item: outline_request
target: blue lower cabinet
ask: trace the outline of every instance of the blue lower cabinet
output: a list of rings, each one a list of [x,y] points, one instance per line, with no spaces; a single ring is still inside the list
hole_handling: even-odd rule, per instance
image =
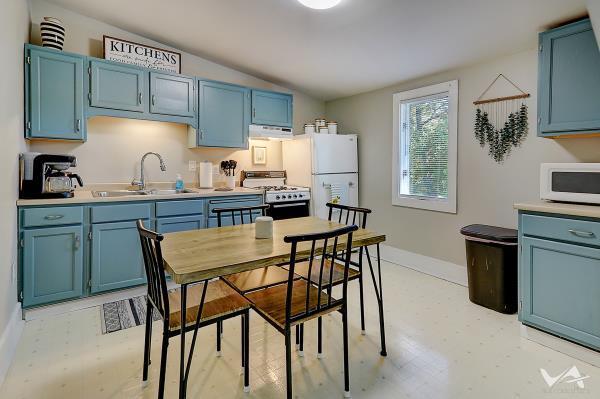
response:
[[[22,231],[22,262],[23,306],[26,307],[80,297],[83,293],[83,251],[81,243],[82,231],[82,226],[52,227]]]
[[[96,293],[110,290],[138,285],[145,283],[146,279],[138,232],[135,221],[95,224],[91,226],[92,239],[91,248],[91,274],[90,289],[92,293]],[[145,226],[152,228],[151,224],[146,219]]]
[[[157,232],[162,234],[185,231],[196,230],[204,228],[205,221],[203,215],[198,215],[196,216],[182,216],[176,217],[162,218],[157,220],[156,225]]]
[[[521,240],[522,249],[520,267],[520,277],[522,306],[520,317],[522,322],[600,351],[600,278],[600,248],[586,246],[523,236]]]

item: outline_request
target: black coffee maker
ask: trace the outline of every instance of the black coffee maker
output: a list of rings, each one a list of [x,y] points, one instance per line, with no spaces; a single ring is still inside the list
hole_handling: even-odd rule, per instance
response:
[[[83,186],[82,178],[78,175],[67,171],[70,167],[75,167],[77,163],[75,156],[67,155],[57,155],[28,152],[20,155],[20,198],[25,199],[54,198],[68,198],[73,197],[75,186],[73,180],[77,181],[79,186]]]

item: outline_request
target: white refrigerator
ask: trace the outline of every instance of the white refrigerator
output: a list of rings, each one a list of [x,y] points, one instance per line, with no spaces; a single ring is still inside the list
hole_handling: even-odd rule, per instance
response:
[[[358,206],[358,152],[356,135],[311,134],[295,136],[292,140],[282,141],[282,155],[283,167],[287,174],[287,184],[307,187],[311,188],[311,214],[324,219],[328,217],[327,201],[352,206]]]

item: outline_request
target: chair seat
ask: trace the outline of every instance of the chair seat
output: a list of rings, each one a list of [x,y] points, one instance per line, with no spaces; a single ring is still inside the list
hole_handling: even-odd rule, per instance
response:
[[[327,259],[323,267],[322,282],[322,287],[326,287],[328,284],[330,271],[333,263],[332,286],[342,283],[344,279],[344,264],[341,263],[332,259]],[[300,276],[305,280],[309,280],[309,265],[310,263],[307,259],[306,261],[296,262],[294,269],[294,273]],[[318,285],[319,281],[320,267],[321,259],[313,259],[311,273],[310,281]],[[354,269],[350,267],[348,269],[348,281],[360,278],[360,271]],[[289,266],[285,266],[283,267],[289,270]]]
[[[234,290],[221,280],[209,281],[205,297],[205,301],[202,312],[201,323],[242,311],[250,308],[250,303],[241,295]],[[192,326],[196,321],[204,283],[188,286],[187,290],[186,315],[186,326]],[[176,289],[168,293],[170,311],[169,324],[169,328],[172,330],[180,329],[181,323],[181,289]]]
[[[240,293],[247,293],[256,290],[280,284],[287,283],[289,276],[289,272],[278,266],[271,266],[234,274],[222,277],[223,280]],[[295,279],[299,279],[301,276],[295,276]]]
[[[286,320],[286,306],[287,284],[283,284],[250,293],[245,296],[253,304],[253,308],[264,317],[277,324],[282,330],[285,326]],[[306,313],[307,286],[307,282],[303,280],[296,280],[293,284],[293,289],[291,311],[291,318]],[[332,308],[329,308],[321,313],[298,321],[292,322],[291,325],[297,324],[318,316],[342,308],[342,302],[332,298],[331,300]],[[319,290],[310,284],[310,293],[309,310],[316,310],[318,302],[318,294]],[[327,306],[329,296],[322,292],[321,295],[321,306]]]

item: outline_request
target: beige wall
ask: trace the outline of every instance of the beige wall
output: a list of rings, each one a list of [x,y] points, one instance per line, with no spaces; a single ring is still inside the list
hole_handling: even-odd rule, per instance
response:
[[[13,272],[13,268],[17,260],[17,219],[15,202],[18,197],[18,154],[25,149],[25,142],[23,138],[24,125],[23,92],[23,43],[27,42],[29,35],[29,16],[28,3],[23,0],[3,0],[0,15],[0,46],[2,50],[3,58],[0,68],[0,124],[3,134],[2,143],[0,147],[0,208],[1,212],[0,221],[0,339],[17,302],[16,277]]]
[[[483,64],[459,69],[326,103],[326,116],[339,122],[343,132],[359,133],[360,193],[361,205],[375,209],[370,223],[372,227],[388,234],[388,245],[463,265],[465,264],[464,244],[459,232],[460,227],[474,222],[516,228],[516,213],[512,208],[513,202],[537,199],[539,190],[539,165],[543,162],[600,162],[600,138],[550,140],[537,137],[535,124],[537,112],[537,51],[533,50],[505,57]],[[459,79],[458,176],[457,200],[458,211],[457,215],[391,206],[392,127],[393,120],[392,101],[393,93],[453,79]],[[478,144],[473,137],[474,101],[498,73],[503,73],[532,95],[528,101],[530,124],[529,136],[521,147],[515,150],[504,164],[496,164]]]
[[[33,142],[30,150],[41,152],[67,152],[77,156],[80,167],[76,168],[87,182],[129,182],[138,168],[139,159],[145,151],[156,151],[165,156],[168,168],[164,175],[159,172],[157,167],[147,166],[149,180],[172,181],[177,173],[182,173],[186,181],[194,181],[195,174],[188,171],[188,160],[209,160],[216,163],[224,159],[236,159],[242,168],[265,169],[281,169],[281,146],[278,142],[268,143],[268,165],[260,167],[251,164],[251,151],[240,151],[221,149],[187,149],[187,131],[183,125],[111,118],[91,118],[88,125],[88,142],[81,144]],[[32,14],[31,43],[40,44],[39,23],[44,16],[53,16],[62,20],[66,28],[66,39],[63,50],[102,58],[102,38],[104,34],[164,48],[170,47],[144,38],[41,0],[32,0]],[[287,89],[187,53],[182,53],[182,73],[226,82],[294,93],[294,128],[298,133],[306,121],[324,114],[324,102],[310,97],[300,92]],[[256,144],[265,146],[264,142]]]

